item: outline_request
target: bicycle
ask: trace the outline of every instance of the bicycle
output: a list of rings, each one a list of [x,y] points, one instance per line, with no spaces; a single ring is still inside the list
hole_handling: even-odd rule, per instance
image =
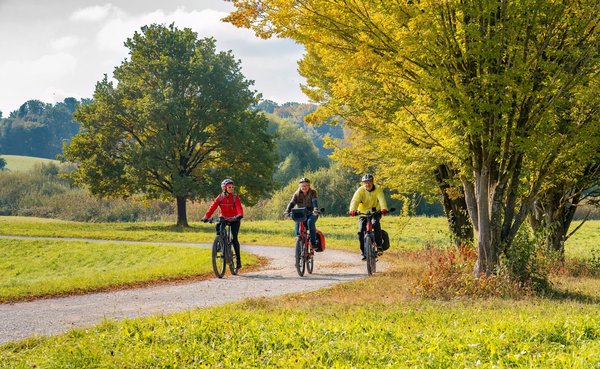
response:
[[[301,277],[305,275],[305,270],[307,270],[309,274],[312,274],[314,267],[314,248],[310,242],[309,231],[308,227],[306,223],[310,213],[306,208],[296,208],[291,211],[290,218],[299,224],[299,234],[296,240],[295,251],[295,264],[297,272]],[[318,210],[318,215],[326,209],[322,208]]]
[[[231,233],[231,222],[239,219],[236,217],[227,218],[219,216],[217,226],[217,233],[212,245],[212,259],[213,271],[218,278],[223,278],[228,264],[232,275],[237,275],[239,266],[237,262],[238,258],[234,249]],[[207,221],[212,224],[216,221],[212,218]]]
[[[383,251],[382,245],[377,245],[374,228],[374,220],[375,216],[382,214],[381,211],[376,211],[374,207],[372,210],[364,213],[357,211],[355,215],[363,215],[367,218],[365,234],[364,233],[363,253],[366,258],[367,270],[368,275],[371,275],[376,272],[376,265],[378,256],[382,255]],[[390,208],[389,212],[395,211],[395,208]]]

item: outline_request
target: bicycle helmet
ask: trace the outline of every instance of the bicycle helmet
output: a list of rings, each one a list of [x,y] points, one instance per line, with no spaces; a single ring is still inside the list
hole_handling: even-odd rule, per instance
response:
[[[300,183],[309,183],[310,185],[310,180],[307,178],[304,177],[300,179],[299,182]]]
[[[221,183],[221,187],[224,188],[229,184],[233,184],[235,182],[232,179],[228,178],[224,180]]]
[[[361,179],[361,182],[368,181],[372,181],[374,178],[372,174],[368,173],[364,175],[363,175]]]

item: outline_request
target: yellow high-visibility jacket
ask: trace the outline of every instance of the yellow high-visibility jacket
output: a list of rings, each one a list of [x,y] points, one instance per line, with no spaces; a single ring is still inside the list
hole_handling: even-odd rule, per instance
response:
[[[374,186],[374,189],[372,191],[368,191],[362,186],[357,189],[352,198],[349,209],[351,211],[358,210],[362,213],[369,211],[374,207],[378,210],[384,209],[388,209],[383,190],[380,186]]]

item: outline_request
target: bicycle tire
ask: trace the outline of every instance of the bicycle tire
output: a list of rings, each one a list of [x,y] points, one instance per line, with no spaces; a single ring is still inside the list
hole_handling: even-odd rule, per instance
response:
[[[232,243],[230,242],[228,246],[229,253],[228,262],[231,274],[233,275],[237,275],[238,271],[237,257],[238,257],[236,253]]]
[[[371,274],[375,273],[376,267],[376,254],[374,253],[373,246],[374,243],[371,237],[367,235],[368,236],[365,236],[364,248],[364,252],[366,257],[367,271],[368,275],[373,275]]]
[[[302,241],[301,237],[296,240],[295,252],[296,264],[295,264],[297,272],[301,277],[304,276],[306,267],[304,255],[304,250]]]
[[[213,270],[217,278],[222,278],[224,277],[226,266],[226,250],[223,244],[223,239],[218,235],[213,242],[212,253],[212,260]]]
[[[307,270],[309,274],[312,274],[314,267],[314,251],[313,251],[311,246],[307,245],[308,246],[304,249],[307,250],[308,248],[308,254],[307,252],[305,256],[306,260],[306,264]]]

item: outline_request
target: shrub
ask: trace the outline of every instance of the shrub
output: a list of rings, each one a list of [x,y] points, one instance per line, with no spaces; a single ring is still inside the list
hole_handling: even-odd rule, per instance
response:
[[[445,250],[431,248],[427,248],[422,251],[422,259],[428,261],[428,268],[425,274],[416,283],[413,292],[421,297],[448,299],[464,297],[492,297],[513,298],[528,294],[528,290],[514,281],[504,269],[499,270],[496,275],[475,277],[472,272],[477,258],[477,253],[473,248],[465,246],[456,247],[452,246]]]

